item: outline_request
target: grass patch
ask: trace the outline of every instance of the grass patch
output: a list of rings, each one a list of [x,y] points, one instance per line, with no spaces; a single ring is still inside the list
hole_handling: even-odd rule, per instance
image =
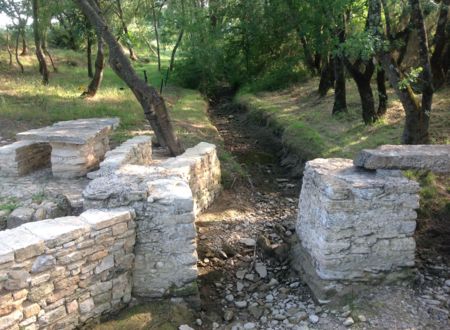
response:
[[[391,89],[389,93],[388,113],[383,118],[373,125],[367,127],[362,121],[360,99],[355,85],[351,80],[347,81],[347,91],[348,113],[335,116],[331,115],[334,99],[332,91],[323,98],[319,98],[317,93],[318,79],[313,79],[305,83],[277,92],[252,93],[240,92],[236,97],[236,102],[245,105],[249,111],[249,115],[254,121],[262,123],[271,128],[274,133],[282,137],[284,145],[304,160],[308,160],[319,157],[333,157],[354,158],[359,151],[366,148],[373,148],[385,144],[400,144],[404,121],[404,110]],[[450,105],[449,88],[440,91],[435,95],[430,127],[430,131],[433,143],[450,143],[450,116],[448,112]]]
[[[388,110],[385,116],[371,126],[366,126],[362,121],[360,100],[355,84],[348,79],[347,91],[348,113],[331,116],[334,98],[332,91],[325,98],[319,98],[316,91],[319,80],[314,79],[306,83],[276,92],[269,92],[253,94],[243,91],[237,95],[236,102],[243,104],[249,111],[248,116],[253,121],[267,126],[277,135],[281,137],[284,145],[289,151],[305,161],[320,157],[324,158],[337,157],[353,159],[362,149],[373,148],[386,144],[400,144],[405,119],[403,107],[391,90],[389,90]],[[446,175],[435,175],[429,172],[419,171],[407,171],[406,176],[420,183],[420,208],[418,212],[418,232],[422,233],[418,240],[420,246],[441,246],[439,252],[450,251],[448,240],[450,236],[449,224],[450,214],[450,177]],[[450,88],[446,87],[435,94],[430,122],[431,143],[450,144]]]
[[[68,50],[53,50],[53,54],[59,72],[50,74],[50,86],[43,86],[37,68],[37,61],[33,55],[20,57],[26,69],[23,75],[18,72],[18,68],[7,66],[6,52],[0,52],[0,137],[14,139],[16,133],[30,129],[46,126],[60,121],[83,118],[104,117],[118,117],[122,120],[119,128],[113,132],[111,139],[114,146],[136,135],[153,134],[139,104],[130,90],[115,74],[108,66],[105,71],[102,84],[96,97],[91,99],[79,98],[90,81],[87,74],[84,54]],[[238,166],[234,158],[224,154],[223,143],[215,127],[210,123],[207,112],[208,103],[198,91],[180,88],[169,84],[163,91],[162,95],[165,99],[177,134],[183,146],[189,148],[202,141],[218,144],[219,156],[225,161],[222,165],[224,173],[224,185],[227,186],[239,172],[233,173]],[[163,75],[157,69],[156,60],[150,63],[138,61],[132,64],[141,77],[146,69],[150,84],[159,88]],[[167,64],[168,58],[163,58],[163,67]]]
[[[11,212],[15,209],[20,206],[20,205],[17,199],[13,197],[9,197],[9,198],[0,199],[0,211],[6,211]]]
[[[140,305],[122,311],[112,320],[108,321],[96,326],[94,330],[111,330],[134,329],[174,330],[177,330],[180,325],[185,324],[193,324],[195,320],[193,313],[185,306],[181,304],[175,304],[165,301],[161,301],[153,303]]]

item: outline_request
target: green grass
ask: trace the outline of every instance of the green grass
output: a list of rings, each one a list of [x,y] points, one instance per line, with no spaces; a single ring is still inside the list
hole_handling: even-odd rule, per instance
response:
[[[17,199],[12,197],[10,198],[4,198],[0,199],[0,211],[6,211],[11,212],[15,209],[20,206],[20,205]]]
[[[126,309],[121,312],[113,319],[96,326],[94,329],[99,330],[145,329],[162,330],[177,330],[181,324],[193,324],[195,319],[191,310],[185,306],[180,304],[175,304],[165,301],[159,301],[157,302],[141,305]]]
[[[136,135],[151,134],[151,130],[139,104],[130,90],[115,74],[109,67],[105,69],[103,81],[98,93],[94,98],[88,99],[79,97],[90,81],[87,75],[84,54],[67,50],[54,50],[53,55],[57,64],[58,72],[50,74],[50,86],[43,86],[37,68],[37,63],[33,55],[20,58],[25,66],[25,74],[20,74],[17,67],[9,68],[7,64],[6,52],[0,52],[0,137],[14,139],[16,133],[33,128],[43,127],[59,121],[82,118],[103,117],[118,117],[122,120],[120,126],[112,135],[113,144],[118,144]],[[198,91],[185,89],[170,85],[170,80],[169,85],[163,89],[162,95],[165,99],[177,134],[183,146],[189,148],[202,141],[213,143],[219,146],[219,155],[223,160],[224,182],[225,186],[232,182],[235,175],[240,175],[239,171],[233,173],[238,166],[234,158],[224,152],[222,140],[214,126],[210,123],[207,112],[207,102]],[[156,62],[137,61],[133,64],[138,74],[143,78],[143,70],[147,71],[149,82],[159,90],[162,74],[158,72]],[[166,66],[168,58],[163,57],[163,67]]]
[[[278,92],[270,92],[253,94],[244,92],[238,93],[235,101],[246,106],[250,117],[267,125],[277,134],[281,136],[284,144],[292,152],[307,160],[319,157],[334,157],[353,158],[361,149],[372,148],[385,144],[400,144],[404,119],[402,106],[393,93],[389,91],[389,108],[386,116],[373,125],[367,126],[362,122],[360,100],[355,86],[349,79],[347,93],[348,113],[335,116],[331,116],[331,111],[333,104],[333,95],[332,91],[325,97],[320,99],[315,91],[318,85],[317,78],[310,81]],[[434,143],[450,143],[450,116],[448,112],[450,105],[449,89],[444,89],[435,95],[430,131]]]
[[[354,158],[359,151],[366,148],[374,148],[386,144],[400,144],[404,121],[404,111],[400,103],[393,93],[389,91],[388,111],[384,117],[373,125],[369,126],[364,125],[361,118],[361,109],[359,96],[355,85],[348,80],[347,89],[348,113],[337,116],[331,116],[331,110],[333,106],[333,95],[332,90],[325,98],[319,99],[316,90],[319,81],[314,79],[306,83],[281,91],[252,94],[244,91],[239,93],[236,98],[236,102],[243,104],[249,110],[248,115],[254,121],[268,126],[274,133],[281,137],[284,145],[290,151],[305,161],[320,157],[327,158],[331,157]],[[420,184],[419,230],[425,231],[429,228],[439,228],[447,224],[440,224],[439,219],[448,219],[450,214],[450,180],[448,175],[434,175],[428,172],[418,171],[407,171],[406,175]],[[433,107],[430,123],[430,131],[432,143],[450,144],[450,88],[447,87],[437,92],[434,97]]]

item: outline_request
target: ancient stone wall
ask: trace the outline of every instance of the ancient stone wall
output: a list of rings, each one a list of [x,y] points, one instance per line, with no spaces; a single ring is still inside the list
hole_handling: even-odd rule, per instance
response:
[[[123,206],[131,207],[136,211],[137,237],[135,249],[136,258],[133,275],[133,295],[144,300],[166,296],[191,296],[197,294],[196,280],[197,276],[197,267],[195,215],[210,204],[220,190],[220,166],[214,145],[203,143],[188,150],[182,155],[161,163],[157,166],[124,165],[118,170],[93,180],[83,192],[85,208],[109,208]]]
[[[105,160],[100,163],[100,169],[97,171],[91,172],[87,174],[88,178],[92,179],[112,173],[127,164],[146,165],[150,165],[152,158],[152,142],[150,136],[137,136],[126,141],[118,147],[105,153]]]
[[[134,212],[127,209],[116,209],[112,210],[89,210],[77,217],[66,217],[25,224],[15,229],[0,232],[0,329],[71,329],[86,324],[102,315],[110,313],[126,305],[131,299],[132,282],[131,277],[134,259],[135,231]]]

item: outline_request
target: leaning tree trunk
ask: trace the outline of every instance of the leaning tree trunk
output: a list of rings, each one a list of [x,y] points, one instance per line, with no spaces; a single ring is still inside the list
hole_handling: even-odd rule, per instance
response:
[[[333,88],[334,84],[335,77],[334,76],[334,70],[333,61],[331,57],[327,57],[327,61],[323,66],[320,79],[318,91],[320,97],[324,97],[331,88]]]
[[[39,64],[39,70],[42,76],[42,81],[45,86],[49,83],[49,73],[46,62],[44,53],[42,49],[41,36],[40,38],[39,24],[38,20],[39,16],[39,5],[38,0],[32,0],[33,25],[33,29],[35,45],[36,49],[36,54]]]
[[[58,70],[55,64],[52,56],[47,47],[47,42],[45,34],[44,37],[42,40],[42,49],[45,55],[49,58],[51,65],[53,69],[53,72],[58,72]]]
[[[443,56],[446,44],[446,29],[448,18],[450,0],[442,0],[441,5],[437,26],[434,39],[434,50],[430,60],[431,68],[433,76],[433,84],[435,88],[440,88],[445,82],[445,75],[443,67]]]
[[[104,49],[103,40],[99,34],[97,37],[97,54],[95,64],[95,71],[93,75],[92,79],[87,89],[81,96],[84,97],[94,97],[96,94],[101,83],[103,78],[104,64]]]
[[[22,38],[22,50],[20,54],[20,56],[23,56],[28,55],[28,48],[26,40],[25,32],[25,28],[24,30],[23,28],[21,36]]]
[[[169,116],[164,100],[158,93],[156,89],[148,85],[137,76],[129,60],[123,52],[122,48],[113,35],[104,20],[100,15],[100,11],[96,5],[88,0],[76,0],[80,8],[89,20],[92,25],[96,27],[97,32],[109,46],[109,62],[112,68],[119,77],[128,85],[143,108],[146,117],[153,129],[158,140],[161,145],[167,146],[172,155],[177,155],[182,154],[183,150],[175,135]]]
[[[384,115],[386,113],[387,109],[387,102],[388,98],[386,89],[385,80],[386,80],[385,75],[385,71],[381,68],[380,67],[377,71],[377,86],[379,102],[377,113],[377,116],[380,117]]]
[[[184,31],[182,28],[179,34],[178,38],[174,47],[172,51],[171,56],[169,68],[169,71],[173,71],[175,58],[176,52],[181,42],[184,32]]]
[[[20,68],[22,75],[24,72],[24,68],[21,62],[20,63],[19,54],[19,50],[18,52],[19,46],[20,32],[20,28],[18,28],[16,39],[15,48],[15,55],[16,61]]]

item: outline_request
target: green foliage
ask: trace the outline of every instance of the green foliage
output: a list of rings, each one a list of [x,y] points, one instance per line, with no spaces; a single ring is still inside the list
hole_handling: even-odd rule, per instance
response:
[[[404,172],[405,176],[410,179],[418,182],[420,186],[420,208],[418,211],[420,218],[428,218],[432,216],[434,212],[441,213],[449,213],[450,209],[450,202],[445,194],[442,190],[446,189],[448,194],[450,191],[450,182],[447,178],[447,184],[449,184],[446,188],[442,187],[439,190],[437,176],[430,171],[420,170],[415,171],[409,170]],[[442,183],[446,182],[444,179]]]
[[[353,34],[347,38],[346,42],[341,45],[339,52],[344,55],[353,60],[361,58],[364,61],[368,61],[372,59],[376,52],[378,46],[381,42],[378,38],[374,36],[370,33],[366,31],[361,31]]]
[[[418,67],[416,68],[411,68],[409,72],[405,74],[403,78],[399,83],[399,88],[404,90],[411,86],[412,84],[416,84],[418,82],[420,75],[423,71],[423,67]]]
[[[15,209],[20,206],[20,205],[17,199],[13,197],[10,197],[6,199],[0,199],[0,210],[4,210],[10,212],[11,212]]]

